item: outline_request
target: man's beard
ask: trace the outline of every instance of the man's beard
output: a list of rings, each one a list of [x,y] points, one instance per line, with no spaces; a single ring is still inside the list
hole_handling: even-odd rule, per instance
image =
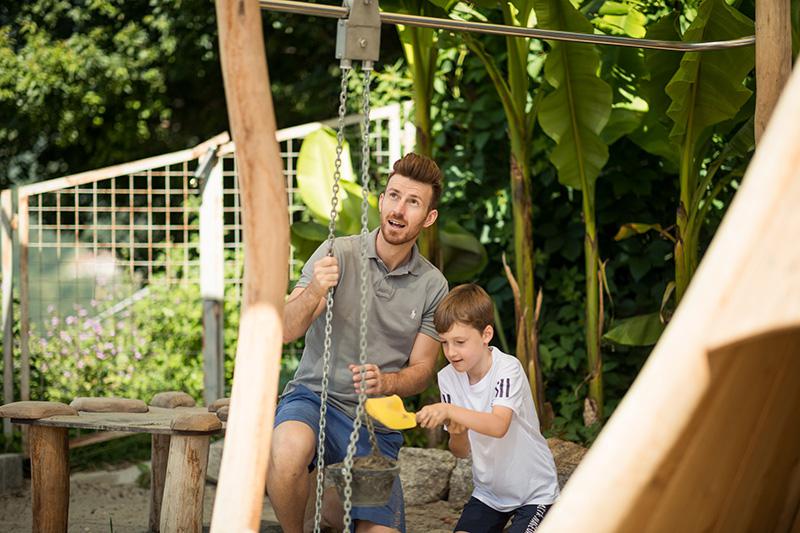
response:
[[[387,218],[381,222],[381,234],[386,242],[393,245],[400,245],[415,241],[421,230],[421,228],[410,228],[407,222],[405,228],[395,228],[390,225]],[[396,231],[401,234],[391,234],[392,230]]]

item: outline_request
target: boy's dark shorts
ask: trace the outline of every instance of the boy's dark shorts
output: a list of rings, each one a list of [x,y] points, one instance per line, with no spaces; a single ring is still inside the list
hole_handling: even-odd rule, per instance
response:
[[[512,522],[508,530],[509,533],[531,533],[535,531],[552,505],[527,505],[510,512],[499,512],[472,496],[465,506],[454,530],[455,531],[465,531],[471,533],[502,533],[506,524],[510,518]]]
[[[319,433],[319,421],[320,395],[299,384],[294,390],[282,396],[276,410],[274,425],[276,427],[284,421],[301,421],[313,429],[318,439]],[[346,413],[329,403],[327,409],[326,422],[324,464],[329,465],[344,461],[354,422]],[[399,476],[395,479],[389,504],[381,507],[353,507],[351,514],[353,520],[364,520],[396,529],[405,533],[405,522],[402,487]],[[403,442],[402,434],[396,431],[387,433],[375,432],[381,454],[396,460]],[[362,425],[356,450],[356,456],[366,455],[372,452],[367,429]],[[316,467],[317,459],[316,454],[308,467],[310,472]]]

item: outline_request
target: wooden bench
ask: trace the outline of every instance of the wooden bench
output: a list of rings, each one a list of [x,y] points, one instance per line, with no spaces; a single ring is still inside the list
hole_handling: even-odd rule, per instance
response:
[[[29,434],[32,483],[32,530],[36,532],[66,532],[68,523],[69,490],[68,429],[72,428],[139,433],[152,434],[152,466],[149,527],[151,531],[174,532],[202,532],[202,506],[210,436],[224,431],[224,423],[204,407],[159,407],[151,404],[146,412],[80,412],[65,404],[53,402],[16,402],[0,407],[0,417],[10,418],[13,423],[30,425]],[[170,401],[159,402],[154,397],[154,403],[175,404],[171,397]]]

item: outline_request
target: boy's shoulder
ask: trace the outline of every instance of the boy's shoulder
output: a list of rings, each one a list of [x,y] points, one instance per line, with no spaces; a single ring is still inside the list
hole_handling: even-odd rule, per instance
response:
[[[521,363],[518,358],[513,355],[507,354],[495,347],[493,347],[493,354],[496,359],[496,363],[500,371],[513,371],[517,370],[522,371],[523,369]]]

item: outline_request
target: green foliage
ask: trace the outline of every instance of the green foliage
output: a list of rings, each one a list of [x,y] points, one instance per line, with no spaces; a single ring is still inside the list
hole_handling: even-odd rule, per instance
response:
[[[545,64],[545,80],[555,89],[543,99],[539,113],[539,122],[545,132],[557,143],[550,155],[551,160],[558,170],[559,179],[564,185],[583,190],[591,190],[591,185],[608,159],[608,147],[599,136],[610,118],[612,97],[609,85],[597,76],[600,60],[596,47],[573,43],[553,42]],[[537,0],[535,4],[540,26],[544,28],[591,33],[591,24],[566,0]]]
[[[609,341],[622,345],[635,346],[648,346],[655,345],[664,329],[664,326],[659,313],[649,313],[651,314],[641,315],[620,320],[603,336],[603,339]]]

